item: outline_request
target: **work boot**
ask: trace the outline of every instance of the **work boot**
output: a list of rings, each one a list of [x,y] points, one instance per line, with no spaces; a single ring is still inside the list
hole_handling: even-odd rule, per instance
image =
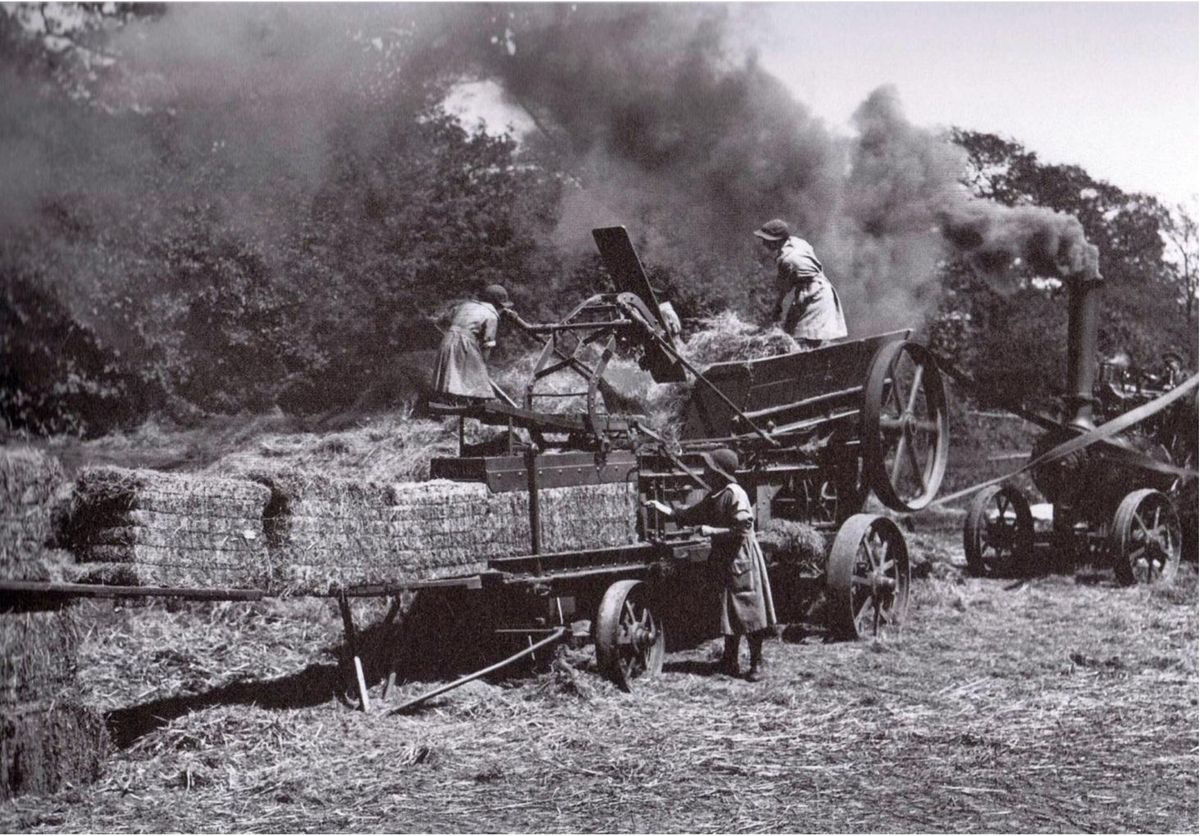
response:
[[[750,667],[746,677],[749,682],[759,682],[766,678],[765,664],[762,653],[763,636],[759,635],[749,637],[749,642],[751,661]]]
[[[740,673],[739,662],[740,640],[739,636],[726,636],[724,639],[725,646],[719,669],[721,673],[733,677],[737,677]]]

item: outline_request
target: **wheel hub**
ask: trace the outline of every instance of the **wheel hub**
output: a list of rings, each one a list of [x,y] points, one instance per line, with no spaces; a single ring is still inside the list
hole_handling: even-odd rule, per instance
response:
[[[637,625],[632,628],[631,644],[641,653],[653,647],[656,641],[656,631],[652,628],[647,628]]]

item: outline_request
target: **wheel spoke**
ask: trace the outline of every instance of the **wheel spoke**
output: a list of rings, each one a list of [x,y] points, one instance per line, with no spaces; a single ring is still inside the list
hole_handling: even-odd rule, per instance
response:
[[[913,474],[916,480],[920,482],[922,493],[926,490],[926,482],[924,469],[918,460],[915,448],[915,445],[910,444],[908,448],[908,456],[913,469]]]
[[[894,404],[897,410],[898,416],[902,417],[904,412],[904,399],[901,398],[900,391],[901,390],[897,369],[893,366],[891,379],[892,385],[889,394],[889,398]]]
[[[897,485],[899,480],[903,461],[905,457],[908,438],[908,431],[902,431],[896,448],[894,460],[891,473],[891,481],[893,485]]]
[[[916,402],[921,390],[921,385],[924,369],[924,365],[917,365],[908,399],[907,406],[905,410],[906,414],[911,414],[915,409]]]
[[[859,624],[867,610],[869,608],[874,604],[874,599],[873,595],[867,595],[854,616],[854,623]]]

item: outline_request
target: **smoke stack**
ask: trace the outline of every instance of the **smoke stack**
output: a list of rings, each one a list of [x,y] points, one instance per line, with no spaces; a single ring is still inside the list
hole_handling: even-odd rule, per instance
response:
[[[1063,398],[1070,425],[1086,430],[1094,427],[1093,413],[1094,401],[1093,390],[1095,375],[1095,359],[1097,342],[1099,294],[1102,288],[1102,278],[1097,274],[1076,274],[1067,281],[1069,294],[1067,375],[1066,388]]]

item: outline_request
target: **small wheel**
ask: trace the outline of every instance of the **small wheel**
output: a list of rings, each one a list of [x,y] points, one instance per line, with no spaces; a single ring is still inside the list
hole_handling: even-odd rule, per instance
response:
[[[1029,505],[1022,493],[1012,485],[995,485],[976,493],[969,507],[963,529],[964,548],[968,571],[973,575],[1002,577],[1027,576],[1033,572],[1033,520]]]
[[[866,476],[875,493],[888,508],[902,512],[913,512],[924,508],[936,497],[946,470],[949,450],[949,421],[944,387],[936,362],[922,345],[909,341],[897,341],[882,346],[872,360],[865,388],[862,412],[862,435]]]
[[[634,680],[644,676],[655,676],[662,672],[666,636],[663,623],[650,606],[647,584],[636,580],[622,580],[611,585],[605,593],[598,610],[595,633],[597,662],[601,671],[623,690],[631,691]]]
[[[828,627],[836,638],[851,640],[866,636],[876,636],[899,627],[907,611],[910,580],[910,568],[906,544],[900,530],[892,520],[872,514],[857,514],[850,517],[838,530],[828,558],[826,588],[829,600]]]
[[[1177,572],[1182,548],[1182,530],[1174,507],[1165,495],[1155,490],[1144,489],[1130,492],[1121,502],[1114,516],[1109,538],[1109,549],[1117,579],[1125,585],[1172,582]]]

